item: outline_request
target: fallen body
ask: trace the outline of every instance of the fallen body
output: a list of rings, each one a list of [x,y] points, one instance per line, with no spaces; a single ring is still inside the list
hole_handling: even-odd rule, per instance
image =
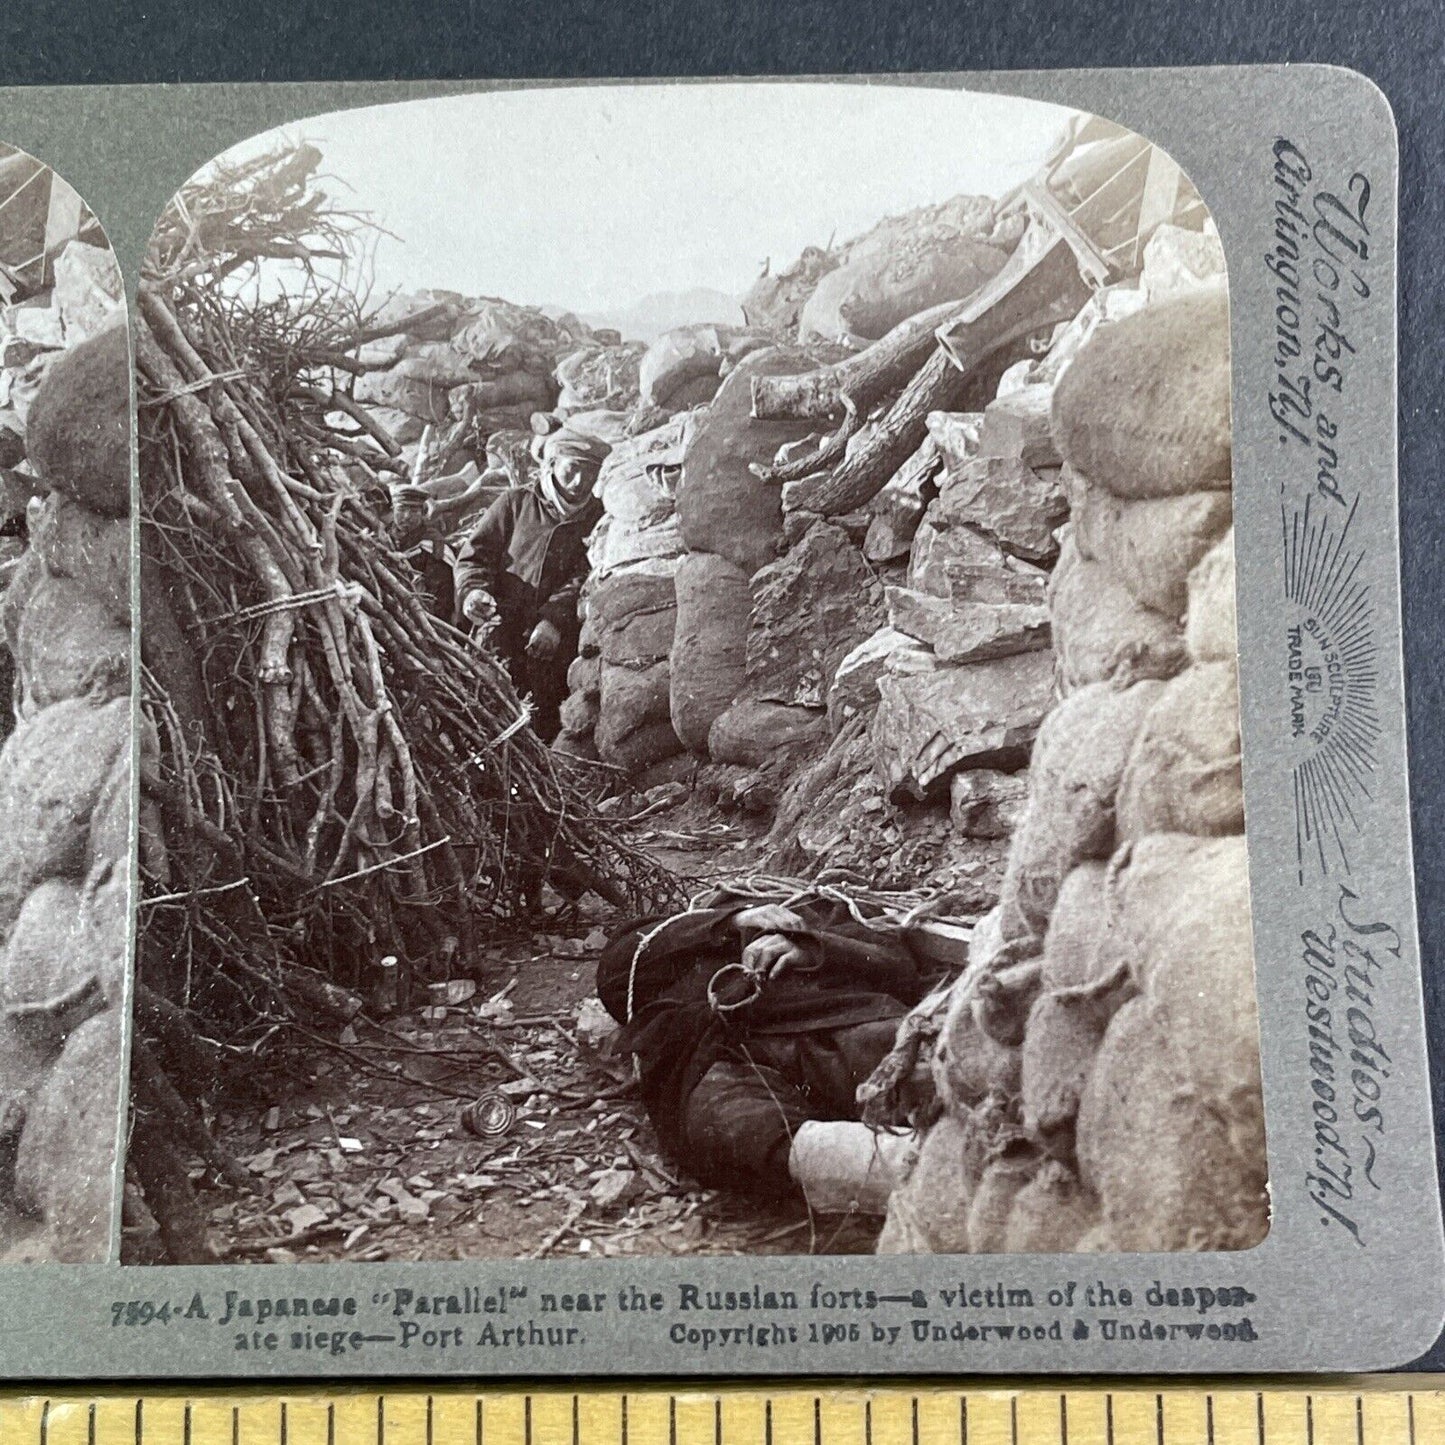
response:
[[[889,1162],[910,1142],[910,1135],[874,1131],[860,1122],[856,1091],[893,1046],[899,1022],[926,991],[932,973],[901,931],[866,927],[838,903],[817,900],[789,907],[738,900],[672,917],[635,920],[613,939],[598,962],[598,996],[622,1026],[618,1044],[638,1058],[642,1096],[664,1150],[704,1184],[775,1198],[802,1192],[818,1210],[882,1213],[893,1178]]]

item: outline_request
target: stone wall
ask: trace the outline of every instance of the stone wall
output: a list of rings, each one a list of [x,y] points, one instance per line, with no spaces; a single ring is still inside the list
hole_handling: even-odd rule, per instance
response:
[[[1067,516],[1045,598],[987,604],[1008,611],[1016,639],[1039,622],[1052,651],[1015,653],[1049,668],[1023,793],[996,769],[969,760],[950,777],[956,812],[1016,809],[999,901],[975,926],[965,973],[922,1006],[906,1034],[931,1038],[932,1119],[891,1204],[879,1251],[1018,1252],[1224,1249],[1254,1246],[1268,1229],[1266,1174],[1241,772],[1230,499],[1228,314],[1216,244],[1208,234],[1160,235],[1139,286],[1102,293],[1043,359],[1005,384],[1023,383],[1017,456],[963,466],[967,484],[945,484],[941,513],[974,507],[1001,478],[1012,496],[1029,495],[1052,466]],[[878,731],[895,738],[924,706],[958,749],[980,748],[960,678],[937,700],[937,672],[884,682]],[[930,640],[997,636],[1002,625],[972,600],[940,608],[914,597],[891,613],[895,628],[922,618]],[[1012,516],[994,506],[993,539],[1026,561],[1021,531],[1055,504],[1054,494]],[[918,789],[928,784],[901,765],[915,753],[899,746],[898,787]]]

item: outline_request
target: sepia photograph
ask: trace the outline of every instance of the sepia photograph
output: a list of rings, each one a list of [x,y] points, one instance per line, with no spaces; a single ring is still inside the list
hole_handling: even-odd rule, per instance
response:
[[[98,222],[73,189],[36,158],[0,142],[0,711],[0,1247],[0,1262],[102,1262],[112,1257],[122,1140],[127,946],[131,915],[131,672],[130,361],[122,275]]]
[[[1222,245],[1204,199],[1165,151],[1108,119],[1013,96],[827,82],[711,83],[511,90],[335,112],[253,137],[187,180],[153,230],[133,320],[140,521],[139,869],[122,1260],[142,1264],[866,1254],[1041,1254],[1248,1250],[1270,1225],[1241,763],[1232,500],[1229,298]],[[45,507],[79,506],[17,428],[13,578]],[[1,895],[13,920],[55,872],[86,917],[100,843]],[[12,581],[4,610],[22,719],[35,694]],[[78,981],[50,980],[7,1007],[8,1024],[71,998]],[[43,695],[92,721],[105,711],[96,682]],[[12,922],[5,990],[24,977]]]

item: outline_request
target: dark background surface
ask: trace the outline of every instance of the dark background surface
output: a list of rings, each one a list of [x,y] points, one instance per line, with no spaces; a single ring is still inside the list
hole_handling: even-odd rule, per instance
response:
[[[1433,0],[1377,5],[1279,0],[1139,4],[1126,0],[954,0],[758,0],[752,5],[516,0],[251,0],[0,0],[0,85],[209,81],[433,79],[775,74],[1315,62],[1353,66],[1379,83],[1395,109],[1401,145],[1400,388],[1402,558],[1414,845],[1437,1122],[1445,1092],[1445,983],[1434,966],[1445,944],[1445,709],[1445,506],[1437,495],[1445,465],[1441,357],[1445,323],[1445,166],[1445,5]],[[1445,1369],[1445,1340],[1418,1367]]]

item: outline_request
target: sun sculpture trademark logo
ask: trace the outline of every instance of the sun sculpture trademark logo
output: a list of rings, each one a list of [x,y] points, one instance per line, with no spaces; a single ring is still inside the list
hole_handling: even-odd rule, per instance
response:
[[[1306,500],[1302,508],[1283,512],[1287,599],[1285,630],[1290,735],[1293,748],[1293,783],[1299,880],[1303,882],[1308,859],[1315,859],[1322,873],[1351,872],[1350,848],[1360,828],[1360,808],[1371,799],[1379,736],[1377,651],[1370,584],[1360,576],[1363,552],[1348,543],[1353,507],[1342,527],[1324,525]]]

